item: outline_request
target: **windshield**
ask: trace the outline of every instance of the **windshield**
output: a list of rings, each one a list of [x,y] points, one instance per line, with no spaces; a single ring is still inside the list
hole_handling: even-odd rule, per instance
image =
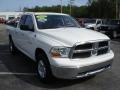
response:
[[[102,24],[107,25],[110,23],[109,20],[105,20],[107,19],[103,20],[102,19]]]
[[[119,20],[105,20],[104,19],[103,24],[110,25],[118,25],[120,23]]]
[[[36,17],[37,25],[39,29],[51,29],[65,27],[80,27],[76,20],[71,17],[67,15],[47,15],[42,14],[34,16]]]
[[[85,23],[96,23],[96,20],[94,19],[87,19],[86,18]]]
[[[118,25],[119,24],[119,20],[111,20],[110,23],[112,25]]]

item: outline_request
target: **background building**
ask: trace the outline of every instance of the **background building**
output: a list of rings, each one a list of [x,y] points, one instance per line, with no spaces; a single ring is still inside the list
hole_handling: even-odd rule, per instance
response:
[[[24,12],[0,12],[0,18],[6,20],[14,19],[15,18],[20,17],[20,15]]]

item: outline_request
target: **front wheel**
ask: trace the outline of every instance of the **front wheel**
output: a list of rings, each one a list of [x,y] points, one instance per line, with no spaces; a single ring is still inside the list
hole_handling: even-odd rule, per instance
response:
[[[51,69],[50,70],[50,65],[48,61],[47,56],[46,58],[43,54],[43,56],[39,55],[38,59],[39,59],[37,63],[37,70],[38,76],[40,80],[41,81],[45,83],[49,83],[52,79],[53,80]]]

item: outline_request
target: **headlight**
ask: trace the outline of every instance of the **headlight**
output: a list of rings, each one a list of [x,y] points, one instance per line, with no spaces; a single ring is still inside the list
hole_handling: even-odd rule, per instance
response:
[[[50,52],[51,56],[55,58],[67,58],[69,56],[70,48],[66,47],[53,47]]]

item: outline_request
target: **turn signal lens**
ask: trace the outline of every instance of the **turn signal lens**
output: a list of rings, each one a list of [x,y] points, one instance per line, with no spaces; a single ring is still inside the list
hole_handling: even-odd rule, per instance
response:
[[[60,58],[61,57],[65,58],[69,56],[70,48],[66,47],[53,47],[50,52],[51,56],[56,58]]]

